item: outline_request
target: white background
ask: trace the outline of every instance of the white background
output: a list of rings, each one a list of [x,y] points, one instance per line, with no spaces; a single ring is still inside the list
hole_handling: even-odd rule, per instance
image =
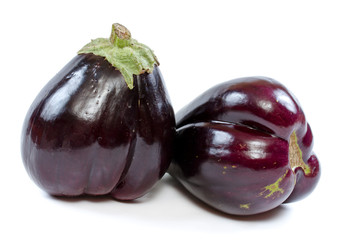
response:
[[[339,41],[339,6],[337,1],[259,1],[197,1],[146,1],[99,1],[1,1],[0,8],[0,76],[1,120],[0,217],[0,239],[130,239],[163,239],[183,237],[193,239],[288,239],[318,239],[325,236],[330,239],[338,237],[338,143],[338,123]],[[118,22],[129,28],[133,37],[153,48],[160,61],[160,65],[175,111],[179,109],[202,92],[218,83],[238,77],[260,75],[275,78],[286,86],[297,96],[312,127],[315,140],[314,149],[321,162],[322,176],[319,185],[312,195],[302,201],[282,206],[270,212],[250,217],[237,217],[221,214],[207,207],[188,195],[172,178],[166,175],[151,193],[134,203],[117,202],[107,198],[84,198],[69,200],[56,199],[41,191],[28,177],[21,161],[20,148],[20,136],[23,119],[32,101],[40,90],[76,53],[85,44],[96,37],[108,37],[113,22]]]

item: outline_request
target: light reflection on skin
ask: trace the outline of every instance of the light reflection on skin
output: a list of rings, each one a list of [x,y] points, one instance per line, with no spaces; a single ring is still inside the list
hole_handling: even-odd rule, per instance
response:
[[[253,140],[254,141],[248,141],[246,142],[248,150],[243,152],[250,158],[253,159],[265,159],[267,155],[266,150],[267,145],[265,142]]]
[[[68,81],[49,97],[44,105],[40,116],[46,121],[54,121],[59,115],[65,111],[66,106],[69,113],[79,119],[87,121],[94,121],[100,117],[104,104],[107,102],[109,94],[114,90],[114,94],[118,94],[120,87],[118,85],[120,81],[107,81],[105,78],[97,79],[97,84],[88,82],[84,82],[86,78],[87,64],[67,76]],[[95,77],[95,72],[93,74]]]
[[[245,104],[248,100],[246,94],[239,92],[230,92],[224,97],[224,101],[228,107],[233,107],[233,106]]]
[[[282,105],[287,109],[292,112],[292,113],[297,114],[297,108],[295,103],[294,103],[289,95],[287,95],[287,93],[280,89],[276,89],[274,92],[275,98],[276,96],[276,101],[278,102]]]
[[[228,150],[228,146],[232,144],[234,140],[234,137],[230,134],[226,132],[222,131],[213,131],[213,137],[210,138],[212,139],[211,146],[214,146],[209,149],[209,154],[213,155],[217,155],[224,156],[229,154],[231,152]]]
[[[80,92],[72,102],[69,107],[69,112],[74,115],[78,118],[82,120],[89,121],[94,121],[99,118],[101,113],[100,110],[102,110],[104,105],[108,101],[108,96],[111,92],[113,88],[116,91],[120,89],[113,86],[118,81],[107,81],[104,79],[97,79],[100,83],[95,86],[91,87],[91,91],[85,88]]]
[[[46,121],[53,121],[60,113],[64,111],[65,107],[73,94],[75,93],[78,88],[79,84],[84,80],[83,78],[84,74],[87,69],[87,65],[85,65],[85,66],[74,72],[69,76],[67,76],[67,78],[71,78],[66,82],[68,83],[65,84],[54,93],[45,103],[41,113],[41,117]]]
[[[265,110],[265,112],[272,112],[273,110],[273,106],[271,102],[272,101],[261,100],[260,101],[259,100],[257,104],[261,107],[259,108],[261,108]]]

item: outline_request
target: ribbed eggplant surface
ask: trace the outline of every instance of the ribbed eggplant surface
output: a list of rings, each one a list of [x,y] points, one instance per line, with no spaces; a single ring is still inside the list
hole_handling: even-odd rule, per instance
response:
[[[156,65],[151,73],[145,72],[133,77],[133,87],[129,89],[122,74],[103,57],[89,53],[77,55],[46,85],[35,99],[28,112],[24,123],[22,137],[22,155],[24,164],[28,173],[38,186],[49,193],[57,196],[100,195],[111,194],[115,199],[124,200],[130,200],[138,198],[148,192],[152,187],[165,173],[169,165],[175,131],[174,113],[159,69]]]
[[[312,132],[299,103],[290,91],[277,81],[266,77],[247,77],[222,83],[206,91],[182,109],[176,114],[177,126],[177,133],[174,158],[169,172],[183,184],[192,194],[213,207],[223,212],[240,215],[249,215],[264,212],[274,208],[283,203],[296,201],[305,197],[313,191],[320,177],[320,168],[318,160],[313,151],[313,137]]]

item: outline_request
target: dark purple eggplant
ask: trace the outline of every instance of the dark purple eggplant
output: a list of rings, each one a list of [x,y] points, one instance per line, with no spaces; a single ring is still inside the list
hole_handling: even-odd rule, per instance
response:
[[[113,24],[111,39],[96,39],[84,47],[40,92],[31,106],[24,121],[22,136],[22,156],[24,165],[28,173],[37,185],[51,195],[62,196],[97,195],[111,194],[113,198],[121,200],[132,200],[140,197],[147,193],[164,174],[169,166],[175,132],[175,123],[173,110],[154,53],[147,47],[131,39],[129,31],[121,25]]]
[[[274,208],[283,203],[292,202],[303,199],[314,190],[320,176],[320,168],[318,160],[313,151],[313,137],[312,132],[298,101],[283,85],[273,79],[261,77],[250,77],[237,79],[220,84],[208,90],[190,103],[176,114],[177,126],[177,133],[174,158],[169,171],[171,175],[177,179],[194,195],[211,206],[226,213],[241,215],[249,215],[264,212]]]

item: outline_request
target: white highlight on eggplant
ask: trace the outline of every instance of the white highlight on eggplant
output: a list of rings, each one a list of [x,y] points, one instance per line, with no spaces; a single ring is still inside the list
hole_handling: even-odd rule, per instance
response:
[[[237,105],[241,105],[246,103],[248,101],[247,96],[246,94],[239,92],[230,92],[232,93],[228,93],[224,98],[224,102],[228,107],[232,107]]]
[[[44,105],[41,113],[41,117],[46,121],[51,121],[55,120],[56,116],[58,116],[60,112],[64,111],[65,107],[72,96],[78,88],[79,84],[81,84],[83,77],[84,74],[87,69],[87,65],[86,65],[74,72],[68,76],[66,77],[70,78],[66,83],[53,94],[52,94],[50,98],[48,98]]]
[[[274,94],[276,98],[276,101],[280,103],[282,105],[287,109],[295,114],[297,114],[297,109],[296,105],[292,100],[291,98],[287,93],[280,89],[278,89],[274,91]]]

